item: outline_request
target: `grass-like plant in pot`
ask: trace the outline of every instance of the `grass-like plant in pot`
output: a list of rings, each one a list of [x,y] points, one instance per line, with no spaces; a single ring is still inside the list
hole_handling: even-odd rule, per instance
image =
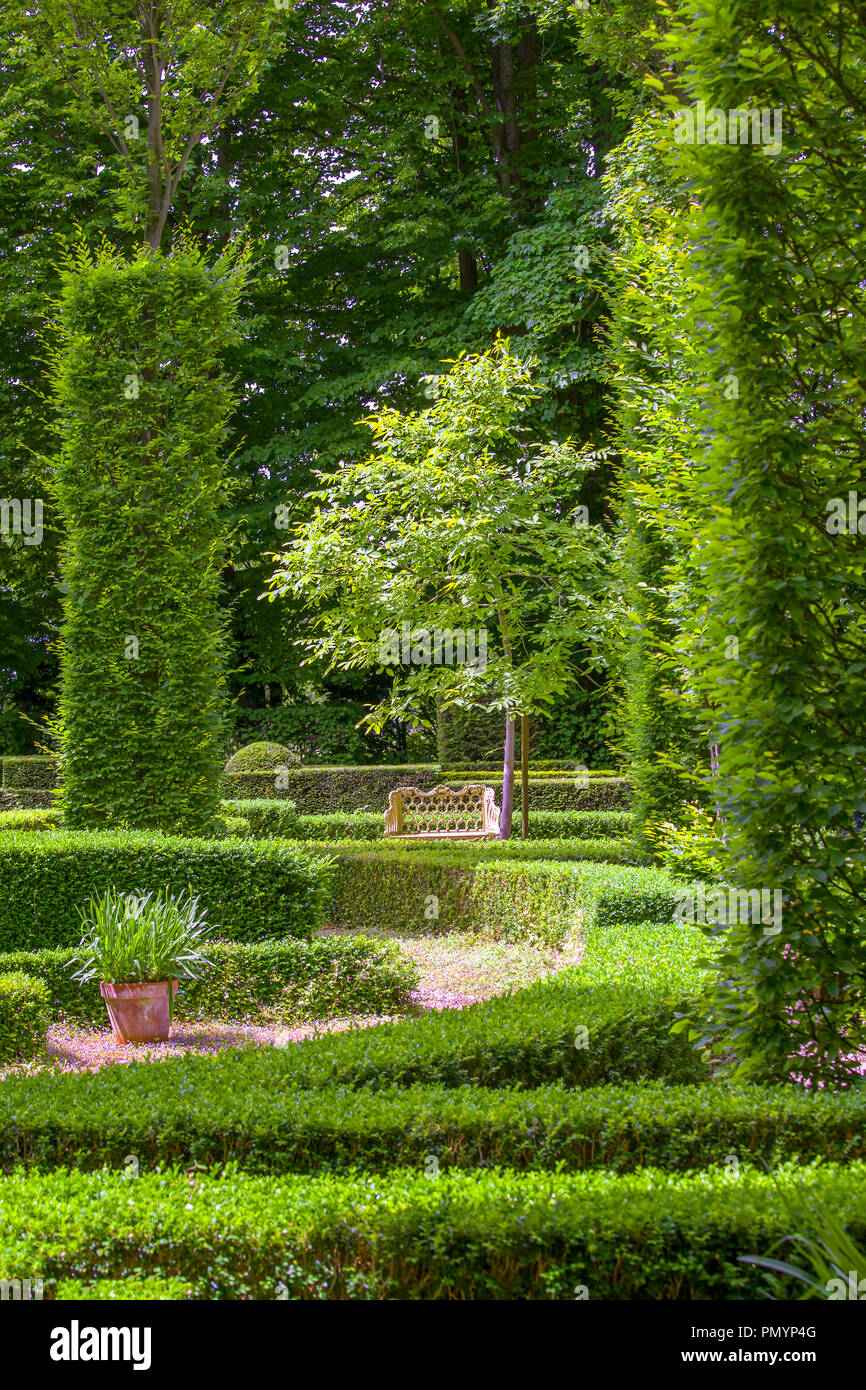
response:
[[[120,1044],[167,1040],[170,1031],[173,1001],[180,979],[200,979],[203,968],[211,963],[203,948],[210,928],[196,898],[187,892],[176,898],[164,890],[143,895],[125,894],[113,888],[99,898],[92,898],[81,912],[82,938],[75,961],[71,962],[72,978],[81,983],[99,980],[116,1041]]]

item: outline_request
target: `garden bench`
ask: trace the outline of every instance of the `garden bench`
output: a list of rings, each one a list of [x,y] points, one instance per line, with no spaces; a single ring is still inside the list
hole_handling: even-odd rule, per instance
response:
[[[500,812],[495,803],[495,793],[492,788],[477,784],[466,786],[458,790],[440,785],[428,792],[412,787],[401,787],[390,791],[388,808],[385,814],[385,836],[405,840],[438,840],[473,841],[497,838],[499,833]]]

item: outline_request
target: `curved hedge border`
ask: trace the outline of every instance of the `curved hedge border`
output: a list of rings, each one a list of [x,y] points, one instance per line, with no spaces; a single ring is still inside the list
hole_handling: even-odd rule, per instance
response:
[[[463,1009],[434,1012],[413,1020],[305,1040],[284,1049],[247,1049],[206,1057],[189,1056],[160,1063],[157,1069],[138,1062],[94,1075],[36,1075],[26,1082],[34,1103],[66,1104],[71,1113],[89,1104],[88,1097],[111,1090],[119,1110],[135,1107],[142,1066],[147,1066],[148,1087],[178,1088],[185,1093],[249,1089],[263,1094],[288,1088],[363,1087],[374,1090],[396,1085],[481,1085],[496,1088],[563,1084],[576,1087],[657,1077],[684,1084],[707,1079],[708,1071],[682,1033],[670,1035],[671,1025],[703,983],[704,973],[695,963],[709,952],[707,942],[698,928],[666,925],[598,929],[591,937],[583,964],[511,995],[498,997]]]
[[[23,970],[14,960],[5,960],[0,956],[0,1061],[13,1061],[34,1057],[45,1045],[49,1003],[49,992],[44,983]]]
[[[413,1008],[411,993],[417,986],[417,967],[402,955],[395,944],[356,936],[304,941],[289,939],[251,943],[212,941],[206,950],[213,964],[203,969],[202,979],[181,981],[173,1012],[177,1021],[218,1018],[222,1022],[243,1022],[279,1019],[285,1023],[344,1016],[405,1013]],[[90,1024],[106,1024],[106,1011],[96,981],[84,986],[72,981],[68,966],[77,952],[70,948],[0,954],[0,972],[15,971],[46,986],[45,1003],[52,1018]]]
[[[338,856],[338,876],[326,913],[331,926],[359,929],[374,927],[403,931],[476,931],[495,936],[530,938],[558,946],[570,935],[598,924],[671,920],[675,909],[677,884],[669,874],[659,869],[535,858],[531,841],[522,852],[479,859],[478,848],[447,846],[421,849],[379,845],[369,850],[349,845]]]
[[[384,813],[391,789],[409,785],[428,791],[438,785],[461,787],[469,781],[481,781],[495,789],[497,804],[501,804],[502,782],[501,772],[495,776],[479,774],[456,779],[429,765],[425,766],[313,767],[289,768],[281,780],[285,785],[278,788],[273,774],[223,773],[222,794],[225,799],[266,799],[283,797],[294,801],[302,814],[328,813],[361,810]],[[575,787],[575,779],[567,777],[532,777],[529,799],[534,810],[586,811],[629,809],[631,791],[629,782],[623,778],[591,778],[586,788]]]
[[[331,870],[324,857],[307,854],[303,845],[283,841],[217,840],[165,836],[150,832],[58,832],[47,835],[0,831],[0,950],[72,946],[80,941],[79,907],[111,886],[130,893],[165,887],[178,893],[189,887],[200,899],[219,935],[244,941],[286,936],[309,937],[322,922]]]
[[[0,1096],[0,1153],[5,1172],[19,1163],[32,1167],[120,1168],[130,1152],[149,1169],[160,1163],[217,1167],[232,1160],[251,1173],[347,1171],[383,1172],[392,1167],[422,1167],[430,1154],[447,1170],[505,1166],[519,1170],[602,1170],[621,1173],[654,1166],[677,1172],[722,1165],[734,1154],[740,1166],[762,1160],[774,1165],[787,1158],[817,1159],[832,1151],[836,1162],[866,1161],[866,1092],[808,1094],[788,1087],[669,1086],[660,1082],[597,1087],[574,1093],[555,1087],[516,1092],[470,1087],[449,1088],[425,1086],[365,1092],[333,1088],[314,1092],[206,1085],[190,1091],[164,1085],[162,1068],[152,1087],[118,1095],[110,1087],[92,1088],[71,1106],[41,1089],[36,1099],[26,1081],[7,1081]]]
[[[131,1178],[119,1173],[22,1173],[0,1180],[0,1278],[27,1277],[40,1270],[50,1299],[58,1279],[123,1278],[129,1270],[189,1281],[199,1298],[294,1299],[574,1299],[581,1288],[589,1299],[742,1299],[756,1296],[763,1286],[761,1271],[737,1261],[742,1254],[763,1254],[790,1230],[790,1215],[771,1175],[747,1168],[735,1176],[719,1171],[679,1174],[647,1169],[616,1177],[597,1171],[569,1174],[490,1172],[443,1174],[432,1180],[422,1171],[393,1170],[387,1176],[295,1175],[252,1177],[230,1170],[220,1177],[171,1171]],[[813,1198],[834,1211],[856,1241],[866,1240],[866,1163],[801,1167],[791,1173]]]

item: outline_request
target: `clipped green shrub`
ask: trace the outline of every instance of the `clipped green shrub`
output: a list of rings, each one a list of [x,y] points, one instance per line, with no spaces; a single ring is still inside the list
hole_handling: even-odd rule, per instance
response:
[[[293,800],[303,815],[365,810],[385,814],[390,791],[401,786],[413,786],[426,791],[441,785],[459,788],[472,783],[479,783],[494,788],[497,804],[501,806],[502,782],[501,770],[495,775],[471,772],[462,777],[445,776],[436,765],[406,767],[291,767],[279,780],[271,773],[225,773],[222,780],[223,796],[230,800],[242,800],[281,797]],[[631,784],[624,778],[589,777],[587,786],[582,786],[580,777],[558,775],[554,777],[537,777],[531,781],[530,802],[533,811],[586,811],[629,810]]]
[[[411,994],[418,982],[417,967],[402,955],[395,944],[356,936],[303,940],[290,939],[256,942],[210,941],[207,947],[209,962],[201,966],[198,980],[182,979],[173,1012],[176,1020],[215,1019],[226,1022],[258,1022],[276,1020],[290,1023],[341,1016],[405,1013],[413,1008]],[[78,952],[70,948],[0,954],[0,971],[20,972],[44,985],[51,1018],[79,1023],[102,1025],[106,1020],[105,1006],[95,982],[76,984],[68,968]]]
[[[139,1301],[186,1300],[192,1296],[192,1285],[190,1281],[175,1277],[163,1278],[154,1275],[142,1277],[127,1275],[113,1279],[59,1279],[53,1289],[53,1301],[118,1301],[122,1300]]]
[[[556,946],[579,930],[581,905],[576,878],[571,865],[507,861],[494,864],[478,863],[464,857],[455,862],[444,855],[379,850],[370,853],[340,855],[337,886],[326,911],[330,925],[343,928],[386,927],[400,931],[482,931],[494,937],[535,939]]]
[[[627,811],[529,811],[530,841],[611,836],[618,837],[628,834],[632,823],[631,813]],[[329,815],[301,815],[285,821],[286,830],[277,832],[290,834],[292,838],[315,840],[384,839],[384,813],[355,811],[333,813]],[[224,803],[224,807],[229,807],[246,816],[255,824],[255,820],[248,808],[252,806],[261,807],[260,824],[270,824],[265,818],[277,814],[273,812],[263,813],[266,806],[278,807],[287,803],[238,801]],[[514,843],[520,832],[520,813],[513,820],[513,839],[502,844]]]
[[[326,841],[320,840],[304,840],[309,852],[330,855],[370,853],[382,853],[392,856],[403,854],[436,856],[442,860],[455,851],[468,855],[466,862],[474,864],[506,860],[531,861],[582,861],[641,866],[651,864],[648,856],[639,853],[630,840],[616,840],[603,838],[591,840],[522,840],[476,842],[472,845],[456,846],[452,843],[423,841],[405,844],[391,839]]]
[[[658,869],[600,863],[534,858],[532,842],[505,852],[473,845],[408,848],[380,844],[366,850],[351,845],[337,855],[338,875],[327,913],[331,925],[341,927],[384,927],[401,931],[475,931],[502,937],[528,937],[556,946],[577,929],[614,923],[672,920],[678,885],[670,875]],[[599,852],[608,854],[606,842]]]
[[[18,808],[6,811],[0,811],[0,830],[45,831],[55,828],[60,824],[60,815],[59,811],[47,809],[23,809]]]
[[[58,760],[50,756],[29,756],[27,757],[6,757],[2,759],[2,784],[5,790],[51,791],[57,784]]]
[[[124,1172],[21,1172],[0,1180],[0,1278],[21,1277],[22,1272],[41,1268],[48,1290],[60,1279],[124,1278],[134,1260],[136,1276],[187,1279],[198,1298],[319,1299],[540,1299],[573,1301],[579,1286],[594,1300],[754,1299],[764,1284],[759,1270],[738,1260],[742,1253],[767,1248],[790,1231],[790,1216],[771,1175],[748,1168],[738,1173],[671,1173],[652,1168],[613,1177],[606,1173],[441,1172],[434,1182],[423,1171],[394,1169],[386,1175],[288,1174],[276,1178],[245,1175],[233,1168],[220,1175],[143,1171],[135,1181],[134,1201]],[[799,1169],[798,1177],[811,1197],[832,1209],[858,1241],[866,1237],[866,1163],[842,1167],[828,1162]]]
[[[831,1150],[837,1162],[866,1161],[866,1093],[809,1095],[790,1086],[671,1086],[665,1082],[599,1086],[576,1092],[554,1086],[516,1092],[472,1086],[390,1088],[378,1091],[260,1089],[244,1080],[226,1093],[205,1076],[193,1091],[177,1086],[162,1067],[152,1090],[91,1086],[58,1094],[28,1078],[11,1079],[0,1097],[0,1151],[6,1171],[20,1163],[32,1167],[119,1168],[130,1151],[143,1163],[218,1167],[231,1160],[248,1172],[275,1173],[347,1170],[381,1172],[397,1167],[423,1168],[426,1156],[434,1154],[443,1170],[509,1167],[515,1170],[600,1170],[619,1174],[654,1166],[670,1172],[717,1167],[731,1154],[741,1165],[819,1159]]]
[[[3,792],[0,798],[0,804],[4,809],[35,810],[50,810],[55,806],[58,796],[57,791],[43,791],[23,789],[11,789]]]
[[[331,873],[326,858],[308,854],[303,845],[275,841],[217,840],[165,836],[150,832],[79,832],[63,830],[45,836],[24,832],[0,832],[0,880],[5,888],[0,900],[0,950],[74,945],[80,937],[78,909],[111,887],[127,893],[143,893],[158,888],[181,894],[187,887],[197,896],[220,936],[251,941],[284,936],[308,937],[321,922]]]
[[[44,1048],[47,1030],[49,993],[45,983],[15,968],[0,974],[0,1061],[20,1061],[36,1056]]]
[[[299,817],[294,802],[274,799],[257,799],[244,801],[226,801],[222,803],[224,817],[233,821],[239,817],[245,822],[251,834],[257,837],[273,836],[297,839],[315,838],[301,833]]]
[[[225,490],[228,474],[221,452],[233,406],[232,385],[219,363],[238,338],[236,312],[244,275],[230,251],[210,266],[190,241],[180,238],[167,256],[140,247],[130,260],[104,243],[94,256],[82,250],[66,263],[50,374],[58,416],[55,492],[64,527],[61,716],[63,804],[66,824],[82,829],[117,825],[201,833],[211,826],[218,811],[223,709],[224,622],[219,603],[226,531]]]
[[[678,1014],[686,1014],[705,977],[695,962],[707,953],[707,943],[697,927],[666,925],[600,928],[590,937],[582,966],[522,990],[459,1010],[442,1010],[413,1020],[300,1042],[287,1049],[246,1049],[213,1057],[188,1057],[160,1065],[161,1084],[197,1091],[316,1089],[341,1086],[380,1089],[395,1085],[433,1084],[451,1086],[478,1084],[493,1088],[564,1084],[570,1088],[656,1077],[683,1084],[706,1079],[708,1072],[694,1048],[669,1030]],[[65,1094],[71,1108],[110,1082],[83,1075],[33,1078],[33,1097],[46,1082],[52,1095]],[[139,1083],[134,1067],[123,1067],[110,1080],[121,1109],[126,1086],[132,1098]]]
[[[300,760],[297,754],[292,749],[273,742],[255,742],[239,749],[230,757],[225,766],[225,771],[231,773],[266,773],[273,774],[277,767],[298,764]]]

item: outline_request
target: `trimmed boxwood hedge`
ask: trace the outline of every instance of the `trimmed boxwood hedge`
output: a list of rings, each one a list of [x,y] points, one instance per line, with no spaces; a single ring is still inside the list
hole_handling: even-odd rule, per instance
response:
[[[155,1275],[142,1277],[127,1275],[114,1279],[59,1279],[53,1289],[53,1301],[162,1301],[166,1300],[181,1301],[192,1297],[192,1286],[190,1281],[179,1278],[161,1278]]]
[[[45,1045],[48,1017],[49,991],[42,981],[17,968],[12,961],[0,964],[0,1050],[0,1061],[17,1061],[32,1058],[41,1052]]]
[[[189,887],[199,897],[220,937],[251,941],[284,936],[309,937],[322,921],[332,871],[325,857],[308,854],[303,845],[285,841],[217,840],[165,836],[151,832],[58,832],[47,835],[0,831],[0,951],[76,945],[80,938],[79,907],[111,886],[125,892],[144,892],[162,887],[178,893]]]
[[[287,786],[277,789],[275,776],[268,773],[223,773],[222,794],[227,799],[266,799],[283,797],[294,801],[302,814],[311,814],[358,810],[378,811],[384,814],[390,790],[400,786],[414,786],[426,791],[440,785],[460,787],[475,781],[494,787],[497,803],[501,805],[502,781],[501,772],[496,775],[474,774],[456,779],[450,774],[446,776],[434,765],[318,767],[289,768],[282,779]],[[573,776],[551,778],[533,777],[529,799],[534,810],[609,810],[628,809],[631,794],[629,782],[623,778],[592,778],[586,788],[576,788]]]
[[[57,760],[49,756],[32,756],[20,757],[11,756],[2,758],[2,785],[9,790],[23,789],[49,791],[57,785]]]
[[[529,811],[530,842],[541,841],[625,836],[631,832],[633,817],[629,811]],[[355,811],[316,815],[298,815],[294,821],[285,821],[294,828],[279,833],[290,833],[293,838],[316,840],[384,840],[384,813]],[[279,806],[287,803],[259,801],[223,802],[237,814],[247,815],[247,807]],[[494,841],[487,844],[511,844],[519,841],[520,817],[519,812],[514,817],[512,841]]]
[[[159,1064],[163,1084],[191,1091],[252,1089],[262,1091],[343,1086],[379,1089],[393,1085],[430,1084],[456,1086],[473,1083],[495,1088],[549,1085],[585,1086],[655,1077],[685,1084],[706,1079],[708,1070],[682,1034],[671,1035],[670,1026],[703,984],[704,974],[695,964],[709,949],[698,927],[666,925],[600,928],[591,935],[582,965],[510,995],[496,998],[459,1010],[441,1010],[412,1020],[299,1042],[286,1049],[247,1049],[210,1057],[188,1057]],[[92,1089],[111,1084],[123,1108],[122,1090],[129,1086],[130,1102],[141,1084],[138,1062],[118,1069],[115,1076],[34,1076],[33,1087],[47,1086],[46,1094],[65,1095],[71,1109]],[[586,1029],[586,1046],[575,1046],[577,1028]]]
[[[350,845],[337,856],[338,878],[326,912],[330,925],[345,928],[387,928],[399,931],[476,931],[495,936],[532,938],[557,946],[570,934],[597,924],[671,920],[678,886],[670,874],[651,868],[534,858],[531,842],[515,855],[480,858],[477,847],[404,848],[381,845],[365,851]]]
[[[435,1155],[442,1170],[502,1167],[524,1170],[601,1170],[622,1173],[653,1166],[676,1172],[720,1165],[733,1154],[741,1165],[797,1157],[801,1162],[832,1153],[836,1162],[866,1161],[866,1091],[808,1094],[789,1086],[671,1086],[659,1082],[596,1087],[573,1093],[554,1086],[518,1092],[472,1087],[421,1086],[383,1090],[374,1094],[337,1088],[314,1091],[207,1086],[207,1075],[193,1091],[170,1084],[162,1067],[146,1090],[92,1086],[74,1097],[12,1078],[0,1091],[0,1161],[7,1172],[20,1163],[32,1167],[120,1168],[129,1152],[150,1169],[161,1163],[215,1167],[234,1160],[248,1172],[386,1171],[392,1167],[423,1167],[426,1156]]]
[[[122,1172],[19,1173],[0,1180],[0,1278],[20,1278],[40,1269],[50,1299],[57,1279],[122,1278],[129,1272],[190,1281],[198,1298],[273,1300],[282,1291],[294,1300],[574,1299],[581,1288],[589,1300],[746,1299],[763,1290],[762,1272],[739,1261],[741,1254],[763,1254],[790,1231],[790,1213],[772,1175],[760,1171],[672,1173],[653,1168],[613,1177],[606,1173],[442,1172],[432,1181],[423,1170],[393,1170],[386,1175],[290,1174],[276,1178],[243,1175],[232,1168],[218,1176],[167,1171],[130,1178]],[[842,1167],[830,1163],[783,1171],[846,1225],[855,1241],[866,1239],[866,1163]]]
[[[212,964],[204,968],[201,979],[181,981],[173,1015],[179,1020],[206,1018],[228,1022],[276,1020],[291,1022],[355,1015],[407,1013],[413,1007],[411,993],[418,984],[417,967],[401,954],[396,944],[352,936],[305,941],[290,939],[252,943],[213,940],[206,949]],[[46,985],[45,1001],[52,1017],[90,1024],[106,1024],[106,1011],[96,981],[82,986],[71,979],[69,965],[76,953],[74,948],[0,954],[0,971],[17,971]]]
[[[294,802],[272,798],[246,800],[225,800],[220,804],[223,817],[242,818],[256,837],[274,836],[304,840],[357,840],[371,841],[384,839],[384,814],[377,812],[338,812],[327,815],[299,815]],[[633,814],[627,811],[531,811],[530,816],[530,843],[628,836],[633,824]],[[0,829],[49,829],[60,824],[60,811],[40,809],[0,811]],[[497,847],[519,844],[520,813],[514,819],[513,840],[488,842]]]

